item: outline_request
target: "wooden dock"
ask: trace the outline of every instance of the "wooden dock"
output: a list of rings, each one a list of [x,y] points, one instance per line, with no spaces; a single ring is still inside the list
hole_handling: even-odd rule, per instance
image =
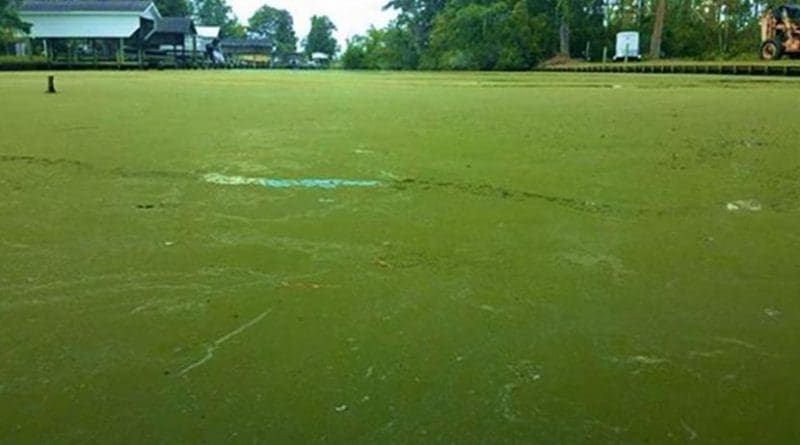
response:
[[[766,76],[773,76],[800,77],[800,64],[740,63],[676,63],[672,64],[666,63],[652,64],[651,63],[607,63],[564,65],[540,68],[539,71],[554,72],[609,73],[675,74],[705,74],[728,75]]]
[[[89,58],[46,60],[42,58],[0,58],[0,71],[36,71],[47,70],[51,71],[74,70],[147,70],[178,69],[231,69],[266,68],[267,64],[263,62],[249,62],[245,61],[231,62],[219,65],[210,63],[207,59],[196,57],[183,57],[167,54],[149,54],[140,61],[133,58],[128,58],[121,60],[100,60]]]

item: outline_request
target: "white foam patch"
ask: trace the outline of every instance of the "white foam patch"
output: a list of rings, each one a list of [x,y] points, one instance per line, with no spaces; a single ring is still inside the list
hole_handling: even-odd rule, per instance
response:
[[[375,187],[381,185],[381,182],[377,180],[353,179],[327,178],[310,178],[288,179],[262,178],[224,175],[216,173],[213,173],[204,175],[204,180],[210,183],[222,185],[257,185],[272,188],[313,188],[332,189],[340,187]]]
[[[250,184],[255,185],[260,185],[260,179],[256,178],[239,176],[228,176],[214,173],[204,175],[204,181],[211,183],[223,185],[246,185]]]
[[[738,211],[742,210],[747,211],[761,211],[762,207],[760,202],[754,199],[750,199],[748,200],[739,200],[730,202],[726,204],[726,209],[729,211]]]

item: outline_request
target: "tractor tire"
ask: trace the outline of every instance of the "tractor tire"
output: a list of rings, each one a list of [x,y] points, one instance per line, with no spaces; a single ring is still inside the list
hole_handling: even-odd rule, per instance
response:
[[[760,51],[760,56],[762,60],[770,61],[773,60],[778,60],[782,57],[783,53],[783,47],[780,41],[776,40],[770,40],[762,43]]]

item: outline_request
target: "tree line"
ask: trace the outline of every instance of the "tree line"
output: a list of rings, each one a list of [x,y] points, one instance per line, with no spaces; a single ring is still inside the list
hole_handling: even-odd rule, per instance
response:
[[[323,53],[332,58],[339,50],[337,41],[332,34],[337,28],[328,16],[315,16],[311,17],[311,27],[308,36],[299,42],[294,27],[293,17],[288,11],[265,5],[261,6],[249,19],[246,25],[240,22],[239,18],[234,15],[232,9],[226,0],[155,0],[156,6],[164,17],[192,17],[199,26],[220,26],[222,38],[261,38],[270,40],[274,46],[273,55],[281,57],[297,52],[299,43],[308,55],[315,53]],[[17,10],[22,0],[0,0],[0,43],[12,41],[30,30],[30,26],[18,18]]]
[[[412,70],[418,69],[473,70],[526,70],[552,57],[598,60],[603,57],[604,48],[608,48],[609,57],[613,56],[615,36],[619,31],[639,31],[641,50],[651,58],[722,59],[755,57],[760,44],[760,17],[767,9],[780,3],[770,0],[390,0],[384,8],[397,11],[397,17],[384,28],[371,28],[365,34],[350,38],[341,59],[345,68]]]
[[[270,40],[273,45],[273,55],[280,57],[297,52],[299,42],[306,54],[323,53],[332,58],[339,49],[337,42],[333,35],[337,28],[328,16],[312,16],[310,31],[307,37],[300,42],[294,29],[294,21],[291,12],[264,4],[254,12],[245,26],[235,15],[226,0],[155,0],[156,5],[164,16],[192,16],[199,25],[220,26],[222,37],[243,38],[261,38]]]
[[[384,28],[371,28],[364,34],[350,38],[341,57],[341,64],[348,69],[431,70],[527,70],[553,57],[601,60],[605,47],[612,53],[616,32],[639,31],[641,40],[641,48],[650,58],[721,59],[754,57],[760,44],[759,19],[767,9],[781,3],[774,0],[390,0],[383,8],[397,12],[397,17]],[[288,11],[264,5],[251,16],[246,25],[241,23],[225,0],[155,0],[163,16],[192,16],[199,25],[221,26],[223,36],[268,38],[272,41],[278,56],[296,52],[298,44],[292,17]],[[307,54],[319,52],[334,56],[339,49],[333,35],[336,27],[327,16],[314,16],[311,20],[311,33],[300,43]],[[0,0],[0,41],[11,39],[16,33],[28,31],[26,24],[20,21],[14,11],[20,0]]]

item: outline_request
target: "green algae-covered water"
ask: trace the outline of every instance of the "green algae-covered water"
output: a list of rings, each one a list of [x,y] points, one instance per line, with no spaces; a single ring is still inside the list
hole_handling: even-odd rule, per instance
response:
[[[800,151],[788,118],[796,113],[797,82],[734,77],[531,74],[371,74],[267,72],[150,72],[142,73],[56,73],[59,95],[44,95],[44,74],[0,74],[0,443],[507,444],[800,444],[800,261]],[[305,187],[303,180],[345,181],[332,187]],[[267,188],[258,177],[281,183]]]

